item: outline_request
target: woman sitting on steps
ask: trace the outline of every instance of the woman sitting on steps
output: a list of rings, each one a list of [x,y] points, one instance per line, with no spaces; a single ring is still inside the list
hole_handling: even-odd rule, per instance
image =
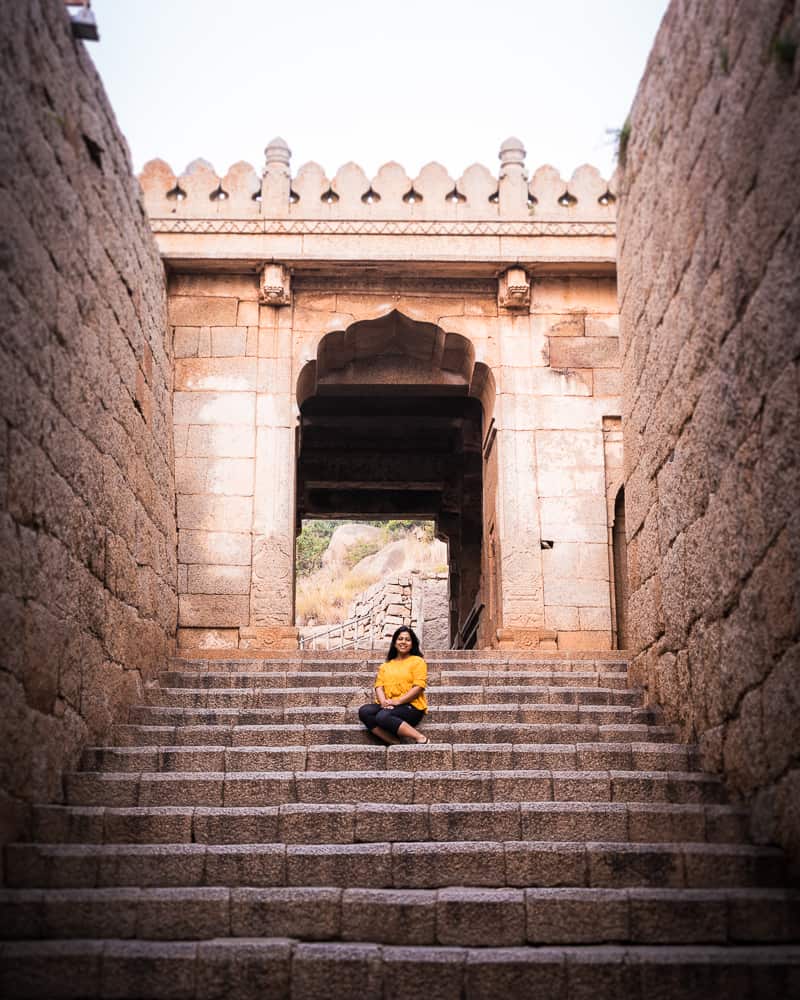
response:
[[[425,696],[427,681],[427,665],[420,653],[419,641],[413,630],[402,625],[393,634],[386,660],[379,668],[374,686],[377,702],[364,705],[359,709],[359,718],[369,731],[385,743],[390,745],[401,743],[403,736],[412,739],[418,744],[426,744],[431,741],[415,728],[423,718],[428,706]]]

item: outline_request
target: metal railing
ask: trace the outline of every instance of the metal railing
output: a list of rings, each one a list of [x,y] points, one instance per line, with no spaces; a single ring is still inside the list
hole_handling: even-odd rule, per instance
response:
[[[299,640],[300,649],[325,650],[359,649],[374,649],[377,639],[383,639],[382,633],[376,636],[375,627],[377,623],[374,613],[349,619],[331,626],[323,631],[306,636],[301,636]]]

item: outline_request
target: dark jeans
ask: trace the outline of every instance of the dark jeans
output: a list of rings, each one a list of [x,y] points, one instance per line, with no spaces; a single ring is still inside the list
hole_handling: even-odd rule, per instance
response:
[[[397,736],[397,733],[400,725],[405,722],[416,728],[425,713],[409,704],[401,705],[391,709],[384,709],[377,703],[363,705],[359,710],[359,717],[361,721],[370,731],[377,726]]]

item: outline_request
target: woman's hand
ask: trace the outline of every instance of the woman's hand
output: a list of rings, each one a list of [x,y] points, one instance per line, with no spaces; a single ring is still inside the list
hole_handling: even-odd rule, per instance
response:
[[[383,701],[383,708],[388,709],[392,709],[396,707],[396,702],[392,699]]]

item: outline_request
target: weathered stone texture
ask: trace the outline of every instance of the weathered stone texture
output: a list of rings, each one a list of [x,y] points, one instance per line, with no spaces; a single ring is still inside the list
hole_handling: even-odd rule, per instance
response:
[[[427,650],[447,649],[450,645],[449,594],[447,575],[443,573],[422,576],[422,640]]]
[[[2,341],[0,347],[0,602],[4,643],[0,676],[4,721],[0,752],[0,782],[5,816],[0,841],[20,832],[28,801],[60,799],[62,768],[75,766],[81,745],[106,735],[111,721],[140,693],[173,648],[177,615],[173,456],[171,440],[171,349],[167,340],[163,271],[131,171],[126,148],[89,57],[71,35],[63,3],[0,4],[3,35],[0,77],[0,169]]]
[[[173,274],[168,281],[169,313],[175,362],[175,388],[173,402],[176,479],[180,607],[179,611],[180,641],[182,646],[216,644],[237,634],[228,628],[250,625],[250,595],[258,412],[263,395],[259,395],[258,323],[259,319],[258,288],[256,275],[216,274]]]
[[[525,183],[521,162],[508,166],[501,151],[502,172],[496,180],[482,167],[471,168],[458,184],[460,210],[444,197],[457,183],[434,163],[418,177],[422,202],[402,200],[412,182],[395,163],[382,168],[374,182],[381,199],[362,198],[371,182],[352,164],[328,181],[317,165],[296,174],[265,172],[259,201],[252,200],[260,177],[243,164],[223,178],[202,162],[178,178],[160,161],[148,164],[141,177],[153,228],[170,271],[168,290],[175,359],[175,437],[182,645],[218,643],[236,628],[229,611],[241,601],[195,602],[188,597],[243,597],[241,568],[251,565],[249,609],[238,625],[251,645],[267,634],[282,643],[294,619],[294,536],[298,521],[311,513],[352,517],[361,503],[373,503],[376,516],[400,504],[403,491],[385,489],[396,480],[396,458],[383,476],[362,439],[370,425],[341,427],[338,441],[328,412],[315,432],[313,409],[335,403],[345,417],[348,397],[439,396],[428,437],[416,450],[418,482],[439,485],[404,498],[414,509],[441,493],[440,530],[450,543],[450,625],[453,642],[472,641],[458,632],[477,616],[479,646],[549,643],[564,648],[608,648],[612,642],[603,420],[621,414],[617,287],[610,269],[615,210],[608,186],[592,168],[581,168],[567,186],[581,208],[564,209],[565,182],[548,167]],[[441,481],[444,449],[433,441],[456,385],[483,404],[481,427],[470,417],[462,472]],[[501,221],[516,218],[514,233],[472,225],[488,213]],[[428,266],[444,250],[448,261],[435,277]],[[551,255],[562,263],[552,275],[539,265]],[[376,483],[391,500],[371,498],[367,483]],[[277,262],[283,256],[316,264],[310,268]],[[179,202],[166,197],[176,183],[187,193]],[[209,197],[220,185],[230,196],[223,202]],[[224,621],[210,622],[214,608],[225,607]],[[267,247],[275,262],[256,268]],[[471,461],[485,447],[483,469]]]
[[[800,817],[797,806],[800,700],[796,662],[800,627],[800,446],[799,223],[800,80],[800,7],[796,4],[675,0],[665,16],[632,110],[624,168],[619,244],[626,481],[632,628],[636,642],[633,674],[682,726],[686,739],[699,738],[708,765],[724,771],[731,787],[753,801],[756,836],[779,841],[800,859]]]

